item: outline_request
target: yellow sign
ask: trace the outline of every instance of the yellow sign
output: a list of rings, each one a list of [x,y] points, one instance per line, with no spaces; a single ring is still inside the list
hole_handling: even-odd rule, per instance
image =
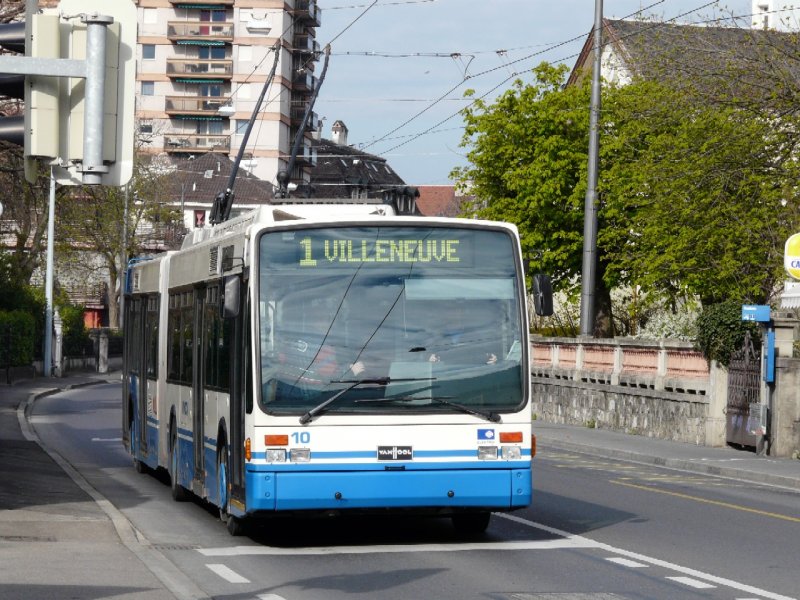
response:
[[[448,239],[438,240],[369,240],[361,239],[357,240],[325,239],[321,248],[313,248],[311,238],[305,238],[299,241],[303,249],[303,254],[299,264],[304,267],[313,267],[319,264],[345,263],[457,263],[461,261],[459,254],[459,240]]]
[[[796,280],[800,280],[800,233],[792,235],[788,238],[785,244],[784,257],[784,267],[789,276]]]

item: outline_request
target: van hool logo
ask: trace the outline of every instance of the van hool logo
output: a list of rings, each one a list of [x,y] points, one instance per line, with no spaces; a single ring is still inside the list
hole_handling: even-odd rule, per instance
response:
[[[411,446],[379,446],[377,452],[377,460],[411,460],[413,457],[413,451]]]

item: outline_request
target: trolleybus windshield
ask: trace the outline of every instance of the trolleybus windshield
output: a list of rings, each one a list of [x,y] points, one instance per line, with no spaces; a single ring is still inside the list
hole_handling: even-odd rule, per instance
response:
[[[304,415],[309,412],[331,414],[463,413],[465,408],[487,415],[519,410],[525,400],[520,331],[524,314],[514,239],[507,231],[472,228],[377,226],[282,230],[263,233],[259,243],[259,297],[260,407],[269,414]]]

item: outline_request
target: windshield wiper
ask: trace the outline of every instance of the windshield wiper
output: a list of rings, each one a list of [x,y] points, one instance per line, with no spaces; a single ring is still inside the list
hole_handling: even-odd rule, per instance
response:
[[[484,411],[476,409],[438,397],[435,397],[430,400],[451,407],[471,415],[476,416],[491,422],[499,423],[501,422],[501,418],[499,414],[491,411]]]
[[[337,383],[351,383],[349,385],[318,405],[314,407],[301,416],[299,420],[300,424],[305,424],[311,421],[317,415],[325,411],[327,407],[348,392],[353,389],[361,385],[366,385],[371,384],[385,386],[391,381],[389,377],[381,377],[379,378],[365,378],[357,380],[341,381]]]
[[[425,400],[445,405],[474,416],[480,417],[485,420],[497,423],[501,423],[501,416],[497,413],[490,411],[484,411],[466,406],[462,404],[456,403],[442,397],[433,397],[419,398],[411,396],[396,397],[356,400],[356,403],[380,403],[407,402],[415,400]]]

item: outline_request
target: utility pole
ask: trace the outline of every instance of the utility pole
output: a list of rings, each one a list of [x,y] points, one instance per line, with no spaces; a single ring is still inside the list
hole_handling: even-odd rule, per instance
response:
[[[585,200],[583,258],[582,267],[582,281],[580,331],[581,336],[592,336],[594,331],[596,274],[597,266],[597,231],[598,227],[597,208],[597,190],[599,151],[599,119],[601,99],[601,68],[603,5],[602,0],[595,0],[594,39],[594,58],[591,93],[587,188]]]

